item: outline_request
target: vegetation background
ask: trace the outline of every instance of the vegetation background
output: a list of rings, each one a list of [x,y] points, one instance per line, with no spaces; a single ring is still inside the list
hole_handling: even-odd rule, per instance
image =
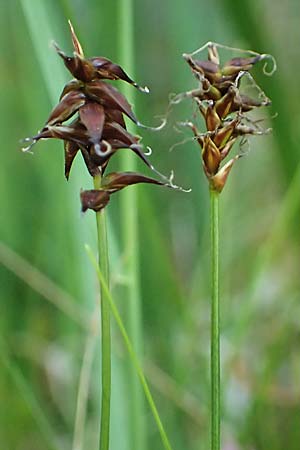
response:
[[[95,247],[95,226],[93,214],[80,215],[79,190],[92,185],[80,158],[76,161],[70,181],[66,182],[63,175],[63,151],[61,143],[48,141],[37,145],[33,155],[20,152],[20,138],[33,135],[42,125],[69,76],[49,43],[53,38],[65,51],[72,51],[67,20],[71,19],[88,56],[102,55],[118,62],[119,3],[114,0],[0,0],[1,92],[0,124],[2,145],[0,171],[0,266],[1,305],[0,322],[0,445],[3,450],[75,449],[74,431],[80,374],[83,376],[78,435],[87,397],[83,450],[97,449],[100,395],[99,350],[96,318],[97,280],[83,247],[86,242]],[[151,95],[136,94],[136,112],[143,123],[156,125],[167,108],[169,95],[190,89],[196,84],[180,54],[190,52],[209,40],[275,55],[279,69],[271,79],[255,71],[255,76],[273,102],[269,117],[274,134],[250,139],[250,153],[236,164],[221,198],[221,239],[223,450],[299,450],[300,434],[300,319],[299,235],[300,179],[299,151],[300,103],[299,76],[300,3],[295,0],[210,0],[138,0],[134,6],[136,71],[137,82],[150,86]],[[163,420],[175,450],[203,450],[208,448],[209,430],[209,282],[210,278],[208,194],[197,145],[191,141],[168,151],[185,137],[173,128],[174,123],[191,117],[191,105],[187,100],[172,113],[169,126],[160,133],[140,130],[144,143],[153,147],[152,160],[165,174],[174,169],[177,183],[193,189],[190,194],[148,186],[129,187],[138,191],[139,243],[144,340],[144,366]],[[112,429],[112,450],[138,450],[130,448],[130,434],[140,432],[129,427],[131,399],[128,394],[127,355],[117,329],[114,333]],[[108,208],[113,292],[126,318],[126,297],[122,295],[123,244],[121,239],[120,194]],[[148,449],[161,448],[160,438],[149,410],[145,404]]]

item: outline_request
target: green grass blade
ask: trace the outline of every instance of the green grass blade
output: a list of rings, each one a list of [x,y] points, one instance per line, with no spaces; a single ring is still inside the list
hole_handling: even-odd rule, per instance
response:
[[[27,406],[39,429],[49,450],[62,450],[62,447],[58,443],[54,431],[48,421],[41,406],[39,404],[26,380],[18,366],[11,361],[6,352],[4,340],[1,336],[0,339],[0,360],[11,379],[17,387]]]
[[[139,257],[138,203],[137,191],[133,188],[122,192],[121,201],[121,208],[124,252],[126,257],[125,273],[130,280],[127,287],[125,296],[127,300],[127,318],[129,334],[135,350],[140,360],[143,354],[143,340],[140,286]],[[135,50],[134,33],[135,26],[134,21],[134,0],[118,0],[118,38],[119,62],[124,68],[131,78],[135,79],[135,61],[134,52]],[[146,434],[144,416],[144,402],[140,386],[135,372],[129,367],[128,381],[130,388],[130,411],[129,409],[131,432],[131,446],[140,450],[145,450],[146,446]],[[128,152],[123,155],[122,162],[122,170],[127,171],[136,171],[137,163],[136,157]],[[136,90],[130,85],[124,83],[121,88],[129,103],[135,105],[135,97]],[[128,129],[132,134],[137,134],[136,127],[131,123],[127,124]]]
[[[39,65],[42,72],[51,102],[51,103],[55,104],[58,98],[61,88],[67,79],[67,73],[63,65],[58,62],[58,57],[54,49],[50,49],[50,44],[54,37],[49,18],[49,13],[45,5],[45,2],[37,0],[20,0],[21,5],[31,38],[34,49],[39,62]]]

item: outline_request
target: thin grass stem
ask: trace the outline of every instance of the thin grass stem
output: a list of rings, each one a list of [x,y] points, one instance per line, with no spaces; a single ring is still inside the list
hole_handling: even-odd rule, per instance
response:
[[[86,245],[86,249],[90,259],[95,269],[103,290],[105,293],[105,299],[108,303],[111,311],[115,319],[124,341],[128,352],[143,389],[155,421],[157,425],[165,450],[172,450],[172,448],[164,428],[150,390],[137,355],[132,344],[121,317],[113,297],[106,282],[105,277],[97,263],[97,262],[89,246]]]
[[[220,450],[220,314],[219,291],[219,193],[212,190],[210,191],[211,213],[211,271],[212,288],[211,299],[211,450]]]
[[[101,306],[101,364],[102,362],[101,368],[102,374],[101,378],[102,388],[101,407],[100,430],[100,450],[109,450],[110,421],[111,387],[111,340],[110,317],[110,310],[109,303],[106,299],[107,293],[103,286],[103,282],[100,282]],[[107,241],[106,219],[104,209],[96,213],[98,248],[98,264],[106,284],[107,286],[109,282],[108,246]],[[94,176],[94,188],[98,190],[101,186],[101,175]]]
[[[142,316],[140,298],[140,289],[139,256],[138,252],[139,244],[139,238],[137,208],[138,199],[136,189],[125,190],[122,194],[121,206],[123,239],[126,261],[125,272],[129,281],[126,292],[127,312],[127,318],[129,334],[139,359],[142,360],[143,350]],[[119,58],[121,64],[133,79],[135,79],[134,42],[134,0],[119,0],[118,10],[119,14],[118,38]],[[131,447],[141,450],[145,450],[146,446],[146,436],[144,416],[144,404],[142,392],[136,374],[131,366],[128,375],[129,388],[130,408],[129,414],[131,427]],[[122,170],[127,171],[136,171],[136,160],[134,155],[124,152],[122,163]],[[135,89],[129,85],[124,84],[121,88],[123,92],[130,104],[135,104]],[[127,126],[131,133],[136,134],[136,126],[129,122]]]
[[[0,263],[9,270],[41,296],[47,300],[70,318],[81,326],[85,330],[90,330],[90,318],[86,311],[79,307],[71,296],[36,267],[1,241],[0,242]]]
[[[96,341],[96,336],[91,333],[87,337],[84,352],[79,382],[77,401],[76,414],[75,420],[73,441],[72,450],[82,450],[84,446],[84,434],[87,411],[88,399],[89,392],[92,367],[94,356],[95,347]]]

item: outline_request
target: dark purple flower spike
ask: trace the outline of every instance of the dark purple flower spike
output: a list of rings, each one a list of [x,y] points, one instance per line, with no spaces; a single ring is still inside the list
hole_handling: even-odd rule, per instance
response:
[[[136,124],[141,125],[133,112],[132,108],[124,96],[113,86],[103,80],[122,80],[132,85],[143,92],[148,92],[148,88],[142,88],[128,76],[121,67],[104,57],[85,58],[81,45],[70,22],[69,22],[74,50],[73,56],[68,56],[54,43],[54,47],[68,69],[75,78],[66,84],[61,94],[59,103],[54,107],[41,131],[31,138],[24,140],[29,146],[23,150],[28,151],[38,140],[52,138],[64,141],[65,163],[65,177],[69,178],[72,165],[77,153],[81,153],[86,166],[91,176],[103,175],[111,157],[122,149],[128,149],[136,154],[147,166],[161,177],[163,181],[158,181],[148,177],[134,173],[111,174],[102,179],[102,185],[100,190],[85,191],[81,193],[83,211],[89,208],[96,210],[102,209],[108,203],[110,194],[124,188],[129,185],[143,182],[179,188],[172,183],[172,179],[166,178],[155,169],[148,159],[140,142],[140,137],[132,134],[127,130],[124,118],[125,115]]]

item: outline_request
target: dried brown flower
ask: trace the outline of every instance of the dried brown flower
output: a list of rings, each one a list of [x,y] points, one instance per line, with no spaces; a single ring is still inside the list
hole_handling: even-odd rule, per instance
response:
[[[184,122],[183,125],[190,127],[202,150],[202,159],[204,171],[209,181],[211,189],[221,193],[230,171],[236,160],[240,158],[241,154],[237,155],[221,166],[222,161],[227,157],[238,138],[253,134],[262,134],[269,130],[262,130],[255,121],[245,114],[257,107],[270,105],[270,101],[260,89],[255,85],[259,92],[259,99],[248,98],[241,90],[241,80],[248,76],[254,85],[254,81],[249,72],[253,65],[270,57],[270,55],[262,55],[252,52],[249,58],[233,58],[221,65],[218,50],[219,44],[209,43],[192,54],[184,54],[183,56],[199,83],[197,89],[176,96],[172,103],[177,103],[186,97],[191,97],[196,103],[201,114],[205,120],[206,129],[205,133],[200,133],[193,122]],[[203,49],[208,48],[208,60],[198,60],[193,57]]]

